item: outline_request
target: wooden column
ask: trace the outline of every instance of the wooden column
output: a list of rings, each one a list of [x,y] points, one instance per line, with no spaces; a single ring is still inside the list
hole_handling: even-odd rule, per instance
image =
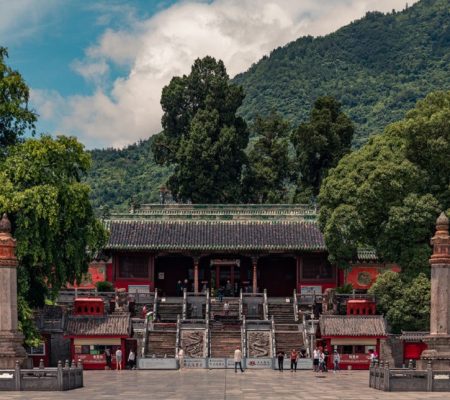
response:
[[[256,257],[252,257],[252,290],[253,294],[256,294],[257,292],[257,264],[258,258]]]
[[[296,289],[298,293],[299,295],[300,293],[300,287],[302,264],[303,260],[301,255],[297,255],[296,258]]]
[[[199,257],[194,257],[194,292],[197,294],[199,291]]]

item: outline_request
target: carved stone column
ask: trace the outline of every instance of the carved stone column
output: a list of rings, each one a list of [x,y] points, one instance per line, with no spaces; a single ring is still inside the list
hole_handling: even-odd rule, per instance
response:
[[[197,294],[199,291],[199,257],[194,257],[194,292]]]
[[[23,335],[18,330],[17,299],[17,270],[18,262],[15,255],[16,241],[12,238],[11,231],[11,225],[5,213],[0,221],[0,368],[9,368],[14,369],[16,360],[22,363],[26,358],[26,354],[22,345],[23,339]]]
[[[256,294],[257,292],[257,265],[258,257],[252,257],[252,290],[253,294]]]
[[[426,369],[427,362],[431,362],[433,369],[444,370],[450,370],[450,262],[450,250],[449,219],[443,212],[438,218],[436,224],[436,233],[432,239],[433,253],[430,259],[431,271],[431,301],[430,324],[430,335],[424,338],[429,348],[421,354],[421,365],[422,369]]]

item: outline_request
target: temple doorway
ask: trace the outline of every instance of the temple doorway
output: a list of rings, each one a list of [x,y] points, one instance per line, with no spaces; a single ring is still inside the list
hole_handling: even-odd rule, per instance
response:
[[[261,289],[267,289],[268,296],[276,297],[293,296],[293,291],[296,287],[296,259],[292,257],[269,256],[258,259],[258,264],[259,285]]]
[[[193,283],[193,260],[191,257],[179,256],[167,256],[165,257],[158,257],[155,262],[155,288],[161,291],[161,294],[165,296],[176,296],[177,292],[177,282],[179,281],[183,282],[186,278],[188,281],[188,291],[193,291],[192,287]]]

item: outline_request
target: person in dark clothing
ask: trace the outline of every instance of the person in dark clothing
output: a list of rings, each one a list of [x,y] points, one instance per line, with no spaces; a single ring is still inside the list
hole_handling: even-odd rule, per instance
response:
[[[176,296],[179,297],[183,295],[183,285],[181,281],[182,280],[178,280],[176,287]]]
[[[109,369],[112,369],[112,359],[111,352],[110,348],[106,348],[105,350],[106,364]]]
[[[277,355],[278,364],[278,368],[280,372],[283,372],[284,370],[284,359],[285,353],[281,351],[279,351]]]

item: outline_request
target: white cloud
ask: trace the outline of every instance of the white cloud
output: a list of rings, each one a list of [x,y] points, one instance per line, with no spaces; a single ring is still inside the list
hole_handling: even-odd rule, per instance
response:
[[[50,13],[63,4],[57,0],[0,0],[0,44],[8,46],[12,43],[33,35],[44,25],[48,23],[48,19],[46,20]]]
[[[89,146],[98,145],[119,147],[156,133],[161,129],[160,120],[162,113],[159,103],[162,87],[170,82],[172,76],[187,73],[195,58],[210,55],[223,60],[231,76],[243,71],[273,49],[306,34],[321,35],[331,32],[343,25],[363,16],[369,10],[388,11],[404,7],[405,0],[304,0],[300,1],[284,0],[216,0],[209,3],[202,1],[184,1],[158,13],[151,18],[143,21],[135,20],[129,25],[133,28],[118,30],[108,29],[99,39],[97,44],[87,49],[85,60],[75,62],[73,66],[83,76],[98,85],[93,96],[74,96],[65,100],[64,116],[58,121],[60,130],[77,135]],[[112,89],[107,92],[99,82],[108,70],[108,63],[129,67],[129,75],[113,82]],[[40,112],[40,104],[34,99]]]

